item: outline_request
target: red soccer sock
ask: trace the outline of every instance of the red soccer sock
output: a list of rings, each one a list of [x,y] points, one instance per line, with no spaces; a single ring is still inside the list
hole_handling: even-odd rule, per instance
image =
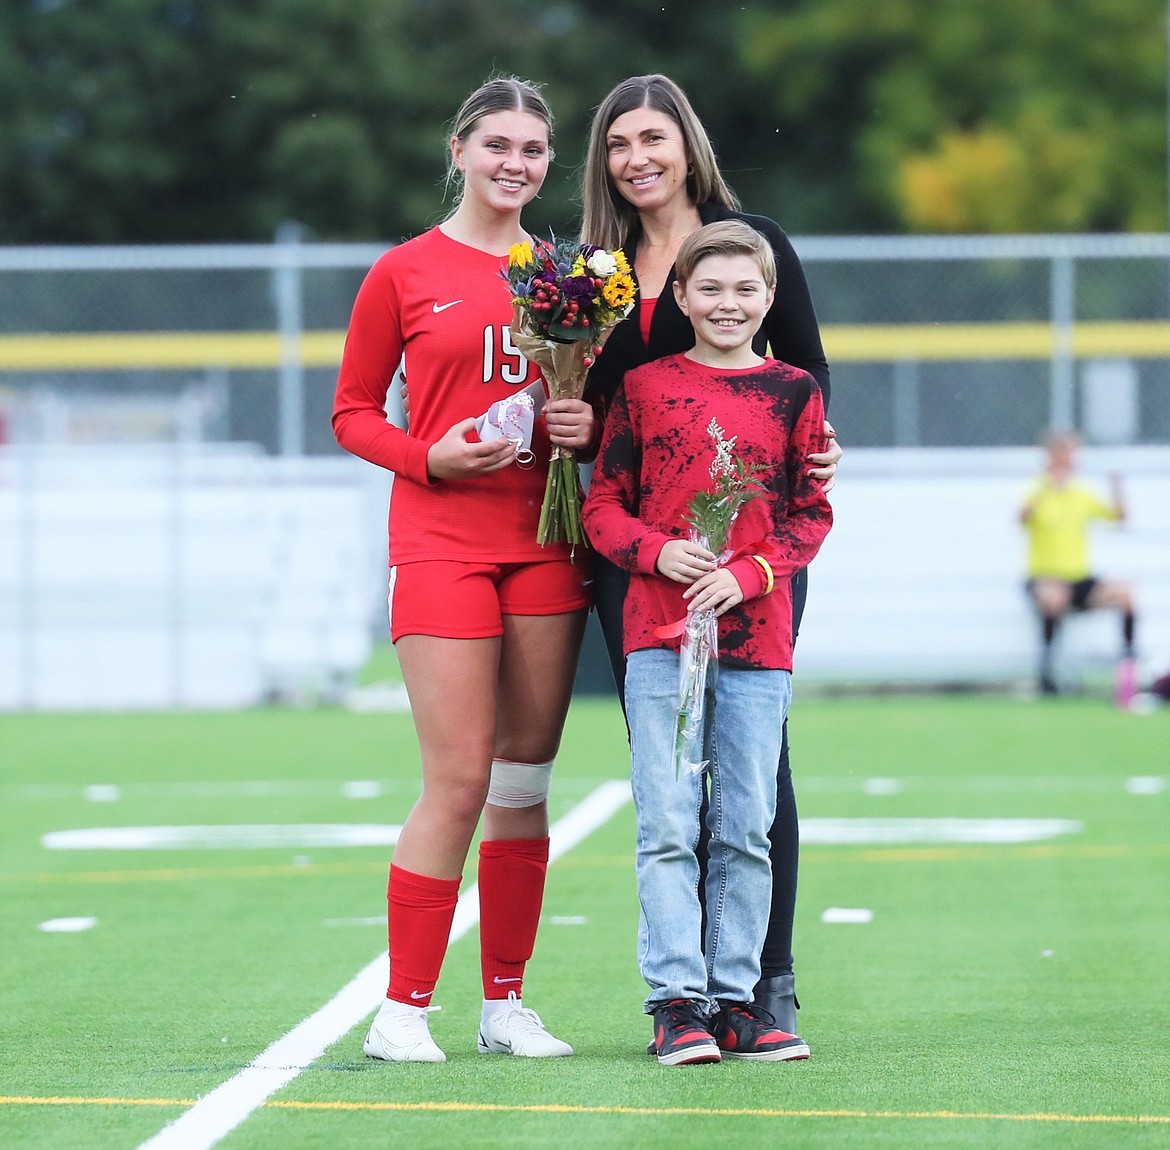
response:
[[[485,1000],[505,999],[511,991],[520,998],[526,963],[532,956],[542,906],[548,860],[549,838],[484,841],[480,843],[478,880],[480,904],[481,964]]]
[[[391,865],[387,890],[390,975],[387,997],[414,1006],[429,1006],[447,948],[451,926],[458,898],[460,879],[446,880],[414,873]]]

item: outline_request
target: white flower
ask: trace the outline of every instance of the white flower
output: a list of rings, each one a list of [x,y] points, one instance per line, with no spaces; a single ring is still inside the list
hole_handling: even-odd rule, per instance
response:
[[[716,453],[715,458],[710,468],[710,474],[713,479],[717,479],[723,475],[730,475],[733,471],[732,454],[738,436],[732,436],[729,440],[724,438],[725,433],[713,417],[707,428],[707,433],[716,445]]]
[[[617,272],[617,261],[611,253],[603,249],[599,249],[590,256],[586,264],[589,271],[595,276],[602,278],[607,278]]]

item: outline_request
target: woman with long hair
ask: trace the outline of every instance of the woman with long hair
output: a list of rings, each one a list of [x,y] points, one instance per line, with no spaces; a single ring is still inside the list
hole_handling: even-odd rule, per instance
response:
[[[694,331],[673,296],[674,260],[682,242],[705,224],[735,218],[746,222],[766,237],[776,259],[776,295],[755,341],[755,350],[807,371],[817,380],[827,408],[830,390],[829,371],[808,286],[799,260],[787,236],[771,218],[743,213],[720,171],[710,139],[682,89],[666,76],[654,74],[625,79],[606,96],[594,114],[583,174],[583,241],[610,248],[621,247],[634,269],[639,289],[634,312],[614,330],[590,374],[587,396],[604,408],[619,387],[626,372],[649,361],[689,350],[694,345]],[[754,1001],[792,1038],[784,1053],[788,1060],[808,1057],[809,1047],[797,1035],[792,945],[798,866],[799,835],[785,723],[777,770],[776,817],[771,829],[772,906]],[[620,696],[626,669],[622,645],[622,613],[629,575],[597,555],[594,559],[594,599]],[[824,424],[825,449],[808,457],[809,473],[831,485],[841,452],[830,424]],[[807,590],[807,570],[792,576],[793,635],[798,629]]]

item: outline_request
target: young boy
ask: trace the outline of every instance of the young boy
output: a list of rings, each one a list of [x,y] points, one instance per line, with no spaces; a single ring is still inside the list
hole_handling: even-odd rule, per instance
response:
[[[769,829],[774,817],[776,763],[791,690],[792,632],[790,575],[813,559],[833,519],[820,482],[808,478],[806,456],[820,449],[824,412],[816,380],[798,368],[756,355],[750,344],[773,300],[777,272],[767,240],[739,220],[704,226],[683,243],[676,261],[675,296],[696,331],[694,349],[630,370],[613,400],[584,512],[584,525],[595,549],[632,573],[624,617],[627,710],[631,734],[633,788],[636,807],[640,970],[650,989],[643,1009],[654,1017],[654,1052],[664,1066],[718,1061],[722,1058],[790,1059],[796,1038],[778,1028],[769,1013],[751,1005],[770,902]],[[709,608],[718,615],[718,651],[707,672],[704,772],[674,771],[674,749],[679,677],[678,639],[659,636],[690,612]],[[691,539],[684,516],[694,493],[712,489],[717,445],[725,467],[729,456],[757,469],[765,494],[743,504],[720,557]],[[710,778],[706,937],[702,938],[696,846],[706,773]]]

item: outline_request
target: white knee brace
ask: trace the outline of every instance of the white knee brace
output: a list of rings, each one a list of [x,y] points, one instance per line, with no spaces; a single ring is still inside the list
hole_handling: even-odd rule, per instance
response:
[[[554,760],[536,764],[521,763],[500,759],[493,759],[487,801],[498,806],[512,808],[524,808],[536,806],[544,801],[549,793]]]

